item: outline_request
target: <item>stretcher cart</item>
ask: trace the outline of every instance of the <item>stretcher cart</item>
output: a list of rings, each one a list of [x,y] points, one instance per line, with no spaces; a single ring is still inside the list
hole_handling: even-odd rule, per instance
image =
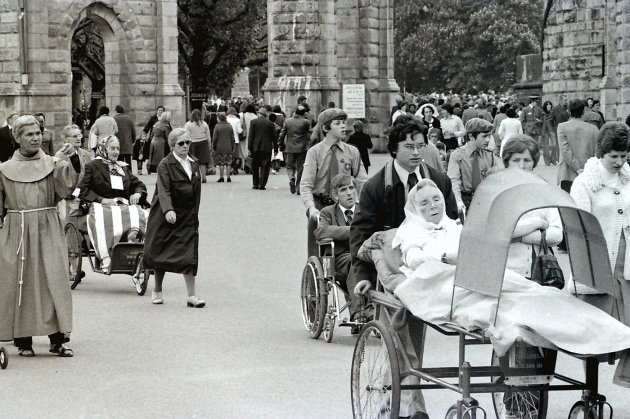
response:
[[[555,373],[557,350],[533,347],[517,341],[502,358],[493,352],[488,366],[472,366],[466,359],[466,347],[491,343],[482,330],[469,330],[456,324],[448,323],[438,325],[424,322],[413,315],[409,320],[421,323],[441,333],[458,338],[459,354],[456,365],[433,368],[414,367],[394,325],[405,308],[399,299],[380,285],[368,295],[370,302],[375,305],[378,316],[364,327],[354,349],[351,374],[352,409],[355,418],[398,417],[402,393],[415,390],[450,389],[460,396],[446,413],[446,419],[493,417],[473,396],[479,393],[491,393],[496,418],[546,418],[549,391],[582,391],[582,398],[568,408],[570,418],[613,418],[613,409],[598,389],[598,364],[603,361],[614,363],[614,354],[597,356],[566,353],[585,361],[585,380],[580,380]],[[515,173],[499,173],[489,176],[480,186],[471,205],[461,237],[453,290],[453,300],[456,286],[496,299],[495,323],[501,301],[503,281],[511,235],[520,216],[534,208],[557,207],[564,225],[572,273],[575,281],[606,294],[613,295],[613,279],[605,240],[598,221],[592,214],[578,209],[570,196],[532,173],[519,171]],[[417,376],[416,384],[403,384],[404,379]],[[451,317],[454,303],[451,299]]]

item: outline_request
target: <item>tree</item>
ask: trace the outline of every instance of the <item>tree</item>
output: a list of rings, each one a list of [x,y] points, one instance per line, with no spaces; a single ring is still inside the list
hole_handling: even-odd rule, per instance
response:
[[[395,36],[397,48],[395,70],[397,81],[408,90],[425,92],[451,90],[462,92],[476,92],[482,90],[505,90],[515,83],[516,59],[518,55],[539,52],[543,9],[542,0],[444,0],[437,2],[410,0],[400,0],[395,7]]]
[[[200,91],[215,89],[219,95],[229,91],[236,75],[260,49],[261,42],[266,42],[266,38],[261,34],[266,20],[266,2],[258,0],[178,0],[178,18],[179,68],[180,76],[193,90]]]

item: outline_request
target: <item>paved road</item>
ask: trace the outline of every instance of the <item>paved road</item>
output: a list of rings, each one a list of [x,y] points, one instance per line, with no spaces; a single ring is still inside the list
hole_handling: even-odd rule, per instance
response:
[[[35,338],[36,359],[20,359],[12,345],[6,346],[11,356],[9,368],[0,372],[0,417],[242,417],[247,416],[280,417],[345,418],[351,417],[349,376],[354,340],[347,329],[337,330],[333,344],[311,340],[303,329],[299,306],[299,283],[306,252],[304,209],[298,197],[289,195],[286,174],[271,175],[268,191],[252,191],[250,176],[234,176],[232,184],[211,182],[203,186],[198,295],[209,302],[205,309],[190,309],[185,306],[185,286],[181,277],[168,274],[165,283],[165,305],[153,307],[148,296],[138,298],[129,277],[119,275],[108,277],[89,272],[81,285],[73,292],[75,325],[72,342],[75,358],[61,359],[48,355],[46,338]],[[457,341],[429,331],[425,365],[442,366],[452,364],[457,355]],[[629,392],[611,385],[612,367],[603,366],[600,379],[602,390],[616,408],[615,417],[630,417]],[[442,390],[426,393],[430,416],[439,419],[456,399],[455,394]],[[551,395],[550,419],[564,417],[580,394],[567,392]],[[580,363],[561,355],[558,367],[560,372],[582,375]],[[473,365],[484,365],[490,358],[489,347],[477,347],[470,350]],[[143,177],[153,194],[154,175]],[[482,406],[492,410],[489,397],[480,397]],[[377,167],[384,163],[385,155],[373,157]],[[553,168],[541,168],[544,177],[552,177]]]

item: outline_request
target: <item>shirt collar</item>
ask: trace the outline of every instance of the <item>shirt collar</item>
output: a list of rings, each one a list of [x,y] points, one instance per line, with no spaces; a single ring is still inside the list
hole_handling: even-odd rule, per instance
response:
[[[181,163],[184,167],[185,163],[185,160],[188,162],[193,162],[194,160],[189,156],[191,155],[187,155],[186,159],[182,159],[174,153],[173,154],[173,155],[177,161]]]
[[[466,156],[470,156],[477,150],[479,150],[471,143],[473,142],[467,142],[462,148]]]
[[[354,215],[356,205],[354,205],[350,208],[346,208],[344,207],[340,204],[338,204],[340,209],[341,209],[342,213],[345,215],[346,210],[351,210]]]
[[[405,169],[394,159],[394,170],[395,168],[397,174],[402,183],[406,186],[408,181],[408,178],[411,172],[409,172]],[[418,180],[422,179],[422,177],[420,173],[419,166],[412,172],[416,174]]]

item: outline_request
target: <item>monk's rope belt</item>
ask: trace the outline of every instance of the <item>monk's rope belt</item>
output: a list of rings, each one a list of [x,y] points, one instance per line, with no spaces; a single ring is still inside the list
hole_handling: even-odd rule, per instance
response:
[[[22,297],[23,275],[25,259],[25,250],[23,244],[25,225],[25,219],[24,217],[26,213],[30,213],[42,211],[53,210],[57,210],[57,207],[46,207],[44,208],[40,208],[24,210],[8,210],[7,213],[19,213],[21,216],[21,234],[19,243],[18,248],[16,254],[20,254],[21,250],[20,262],[21,261],[19,281],[19,299],[18,304],[20,307]]]

